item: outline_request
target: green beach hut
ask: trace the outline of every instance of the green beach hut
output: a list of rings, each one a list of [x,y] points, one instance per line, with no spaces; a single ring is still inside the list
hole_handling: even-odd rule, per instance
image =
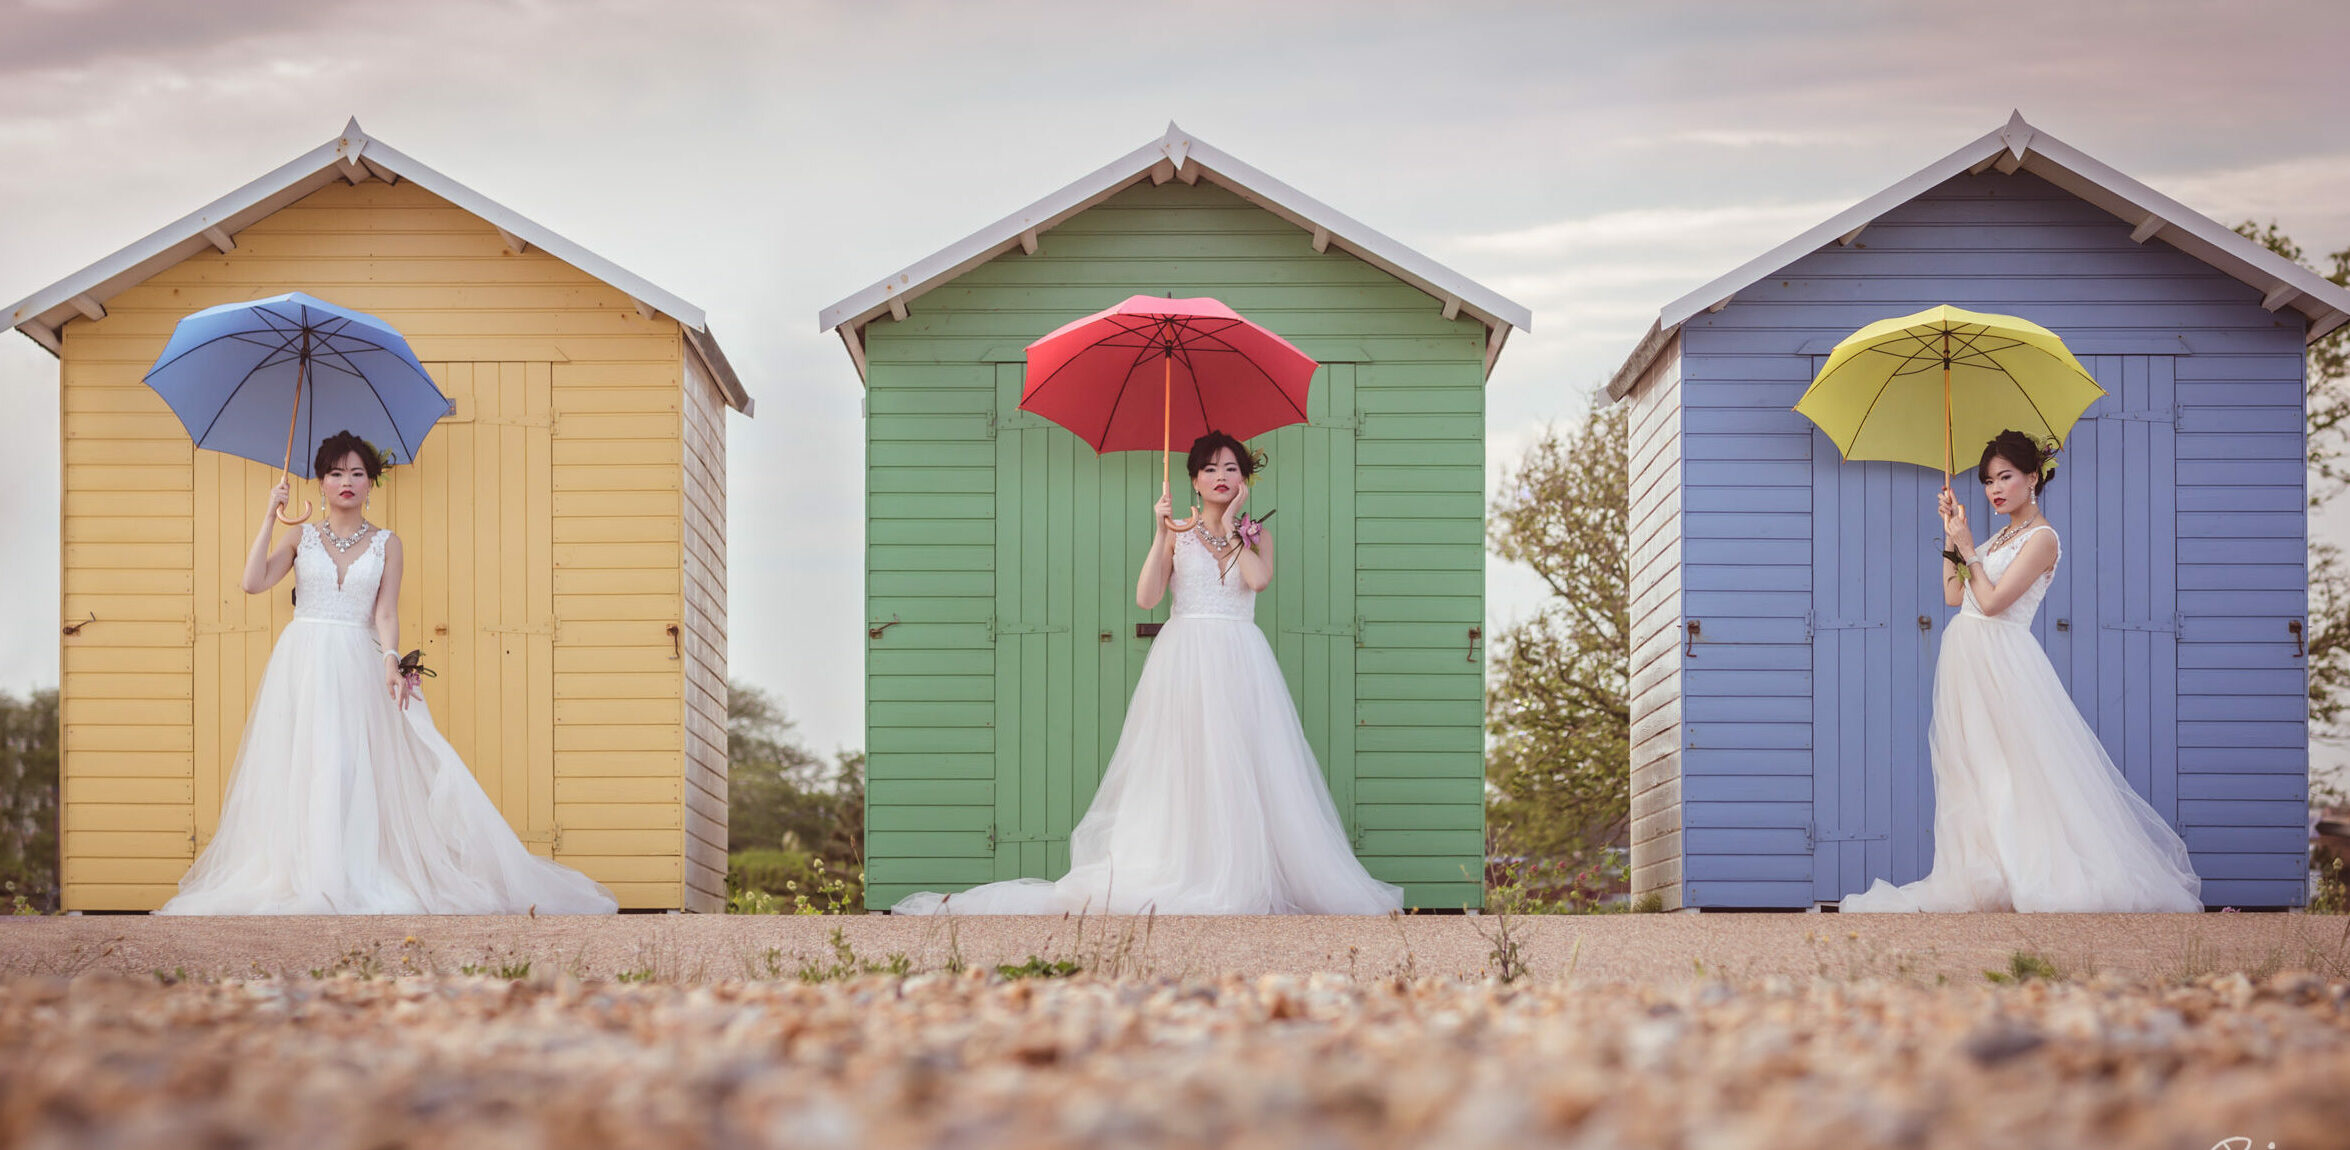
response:
[[[1166,606],[1145,613],[1134,605],[1135,568],[1148,541],[1161,464],[1155,453],[1095,454],[1070,432],[1018,410],[1026,343],[1136,293],[1217,297],[1319,360],[1307,422],[1253,440],[1271,459],[1249,501],[1252,512],[1278,511],[1278,575],[1256,607],[1356,850],[1374,876],[1405,886],[1409,905],[1436,910],[1480,906],[1483,864],[1484,383],[1511,330],[1529,326],[1527,310],[1172,126],[1162,137],[821,312],[820,327],[839,334],[866,388],[867,906],[883,909],[914,889],[951,890],[1014,876],[1058,877],[1068,866],[1068,839],[1116,745],[1128,700]]]

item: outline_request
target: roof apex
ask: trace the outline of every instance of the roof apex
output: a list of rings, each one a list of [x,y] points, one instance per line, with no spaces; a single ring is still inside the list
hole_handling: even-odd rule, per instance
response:
[[[1664,306],[1654,326],[1610,380],[1609,397],[1621,399],[1669,339],[1689,318],[1727,303],[1736,294],[1833,241],[1849,238],[1887,212],[1956,176],[1996,169],[2005,174],[2025,170],[2135,226],[2131,237],[2141,242],[2156,238],[2234,278],[2260,289],[2270,311],[2289,306],[2308,317],[2306,341],[2314,342],[2350,319],[2350,291],[2067,145],[2029,121],[2016,109],[2004,124],[1824,222]]]
[[[210,246],[224,252],[235,248],[234,236],[244,228],[339,178],[355,184],[371,178],[393,183],[405,179],[493,225],[518,253],[533,246],[630,296],[643,311],[668,315],[715,352],[703,311],[367,134],[353,115],[339,135],[232,192],[0,311],[6,322],[56,355],[62,347],[58,329],[73,319],[103,315],[106,300]],[[731,405],[749,414],[753,402],[721,354],[704,356]]]
[[[820,311],[819,330],[839,332],[861,376],[865,373],[862,328],[883,315],[904,316],[909,301],[1015,248],[1034,252],[1041,234],[1142,179],[1193,183],[1204,177],[1313,234],[1316,251],[1336,245],[1434,297],[1449,316],[1466,313],[1484,324],[1488,332],[1485,367],[1488,374],[1510,330],[1531,328],[1531,315],[1525,308],[1208,144],[1170,119],[1162,136],[920,261]]]

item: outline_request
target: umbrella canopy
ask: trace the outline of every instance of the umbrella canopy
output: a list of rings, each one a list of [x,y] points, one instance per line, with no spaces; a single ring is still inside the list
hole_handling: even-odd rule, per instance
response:
[[[1316,362],[1285,340],[1214,299],[1134,296],[1114,307],[1066,325],[1028,345],[1022,408],[1071,429],[1097,451],[1169,449],[1174,441],[1187,443],[1216,428],[1243,440],[1306,419],[1307,397]]]
[[[172,407],[198,447],[265,463],[277,457],[284,469],[311,479],[311,460],[318,443],[335,432],[350,430],[398,460],[413,460],[428,430],[453,406],[425,372],[404,337],[382,320],[298,293],[212,307],[184,317],[144,381]]]
[[[1812,420],[1833,440],[1846,460],[1890,460],[1942,470],[1947,478],[1955,469],[1960,443],[1972,452],[2007,428],[2061,444],[2082,412],[2105,393],[2053,332],[2020,317],[1970,311],[1946,305],[1868,325],[1839,343],[1794,410]]]

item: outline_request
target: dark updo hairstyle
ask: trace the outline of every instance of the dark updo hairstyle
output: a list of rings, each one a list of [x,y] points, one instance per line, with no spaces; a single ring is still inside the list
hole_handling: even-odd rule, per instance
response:
[[[344,429],[328,437],[320,444],[314,459],[313,478],[321,477],[346,455],[356,453],[371,482],[378,481],[386,463],[373,445],[350,431]]]
[[[1197,439],[1190,448],[1187,459],[1188,474],[1194,478],[1213,461],[1219,449],[1231,449],[1245,480],[1252,479],[1256,471],[1264,467],[1267,461],[1263,452],[1252,452],[1239,440],[1220,430],[1212,430]]]
[[[2033,490],[2036,496],[2052,479],[2059,447],[2053,439],[2043,442],[2036,441],[2024,433],[2010,428],[2001,432],[1986,445],[1978,467],[1978,481],[1987,484],[1990,480],[1990,469],[1994,458],[2003,459],[2035,477]]]

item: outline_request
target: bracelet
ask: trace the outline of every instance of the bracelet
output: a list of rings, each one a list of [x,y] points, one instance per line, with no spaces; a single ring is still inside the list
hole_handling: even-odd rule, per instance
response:
[[[388,650],[381,652],[383,658],[391,660],[397,663],[401,656],[395,651]]]

